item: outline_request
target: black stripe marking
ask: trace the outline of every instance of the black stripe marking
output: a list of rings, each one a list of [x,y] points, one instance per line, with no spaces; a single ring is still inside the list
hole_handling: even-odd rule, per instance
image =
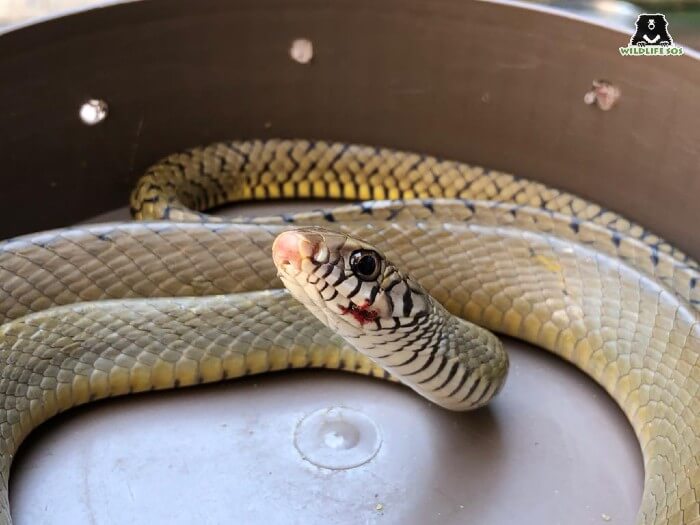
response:
[[[369,303],[371,306],[374,302],[379,291],[379,285],[377,284],[371,289],[369,297]]]
[[[455,389],[448,394],[448,397],[451,397],[461,390],[471,375],[472,371],[470,370],[465,370],[465,371],[460,380],[459,383]]]
[[[424,384],[429,382],[436,378],[442,371],[446,365],[448,361],[449,360],[443,357],[440,362],[436,371],[429,377],[425,379],[418,382],[418,384]]]
[[[403,295],[403,316],[408,317],[412,311],[413,307],[412,293],[409,287],[406,287],[405,293]]]
[[[486,388],[485,388],[481,395],[471,404],[477,404],[481,402],[486,396],[488,393],[488,392],[492,390],[490,386]]]
[[[360,290],[362,286],[362,281],[358,279],[357,278],[357,283],[354,289],[348,294],[347,298],[350,299],[356,295]]]
[[[406,377],[413,376],[418,374],[426,370],[433,362],[435,358],[437,351],[437,346],[431,351],[431,352],[428,358],[424,364],[418,369],[409,373],[403,375]]]
[[[433,388],[433,393],[442,390],[454,377],[460,365],[459,361],[455,361],[450,369],[446,378],[442,384],[434,389]]]
[[[401,279],[397,279],[399,280],[394,281],[388,285],[385,289],[386,294],[388,295],[394,287],[403,282]]]
[[[466,395],[459,402],[463,402],[467,400],[473,393],[479,385],[481,381],[482,378],[478,378],[473,384]]]
[[[389,214],[385,220],[390,221],[394,221],[399,213],[403,210],[404,206],[398,206],[400,207],[393,208],[389,210]]]
[[[334,265],[330,264],[328,264],[328,269],[320,277],[325,279],[326,278],[331,274],[334,268]]]
[[[399,368],[411,363],[412,362],[417,358],[420,352],[421,351],[413,351],[411,357],[410,357],[404,362],[393,366],[393,368]],[[405,375],[409,375],[411,374],[407,374]]]

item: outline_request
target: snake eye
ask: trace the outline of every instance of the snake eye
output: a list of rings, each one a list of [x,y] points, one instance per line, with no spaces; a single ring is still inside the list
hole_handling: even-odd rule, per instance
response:
[[[376,252],[369,250],[356,250],[351,254],[349,259],[350,267],[355,275],[360,279],[366,281],[375,280],[378,276],[381,268],[380,257]]]

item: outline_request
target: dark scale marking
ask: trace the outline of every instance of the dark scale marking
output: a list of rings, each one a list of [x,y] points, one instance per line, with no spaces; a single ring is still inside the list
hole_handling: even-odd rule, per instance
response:
[[[486,396],[491,389],[490,387],[486,387],[481,394],[477,399],[473,401],[473,404],[477,404],[481,402]]]
[[[691,289],[693,289],[696,287],[697,283],[697,278],[694,277],[690,279],[690,283],[689,284]]]
[[[403,296],[403,316],[408,317],[413,309],[413,305],[412,292],[410,288],[406,286],[406,290]]]
[[[472,374],[472,370],[465,370],[456,388],[453,389],[448,395],[448,397],[451,397],[461,390],[466,383],[469,378]]]
[[[476,211],[476,207],[474,203],[470,200],[465,200],[464,203],[465,207],[471,211],[473,213],[477,212]]]
[[[361,213],[363,214],[367,214],[372,215],[373,213],[373,208],[369,201],[364,201],[360,204],[361,208]]]
[[[153,197],[145,198],[141,200],[141,207],[143,207],[143,204],[148,203],[152,203],[154,204],[159,202],[160,200],[160,196],[155,196]]]
[[[443,355],[443,358],[441,359],[437,369],[432,375],[425,379],[418,382],[418,384],[424,384],[429,382],[435,379],[443,370],[447,364],[448,360]]]
[[[391,221],[395,220],[399,213],[403,210],[404,206],[402,206],[390,210],[390,212],[386,219],[387,221]]]
[[[195,180],[189,180],[188,183],[198,190],[195,194],[190,194],[191,198],[195,205],[194,207],[196,211],[200,211],[208,207],[208,197],[210,197],[209,193],[205,185]]]
[[[418,351],[413,351],[411,356],[405,361],[401,363],[395,365],[392,367],[397,369],[409,364],[415,360],[416,360],[419,355],[420,351],[421,350],[416,350]],[[411,374],[407,374],[405,375],[409,375]]]
[[[189,164],[184,161],[179,160],[181,155],[177,154],[172,156],[165,159],[161,164],[180,169],[180,175],[184,175],[184,173]]]
[[[219,180],[212,174],[204,171],[204,166],[202,166],[201,176],[205,178],[215,186],[216,190],[221,197],[226,197],[227,193],[225,189]],[[209,195],[211,201],[216,201],[215,196],[210,194]],[[219,165],[219,170],[221,170],[221,161]],[[214,206],[213,202],[211,205]]]
[[[385,290],[384,291],[384,297],[389,306],[389,311],[394,314],[394,301],[391,297],[391,294]]]
[[[657,249],[654,247],[652,250],[650,257],[651,261],[654,266],[657,266],[659,262],[659,258]]]
[[[97,235],[98,238],[103,241],[112,241],[112,239],[110,238],[108,233],[101,233]]]
[[[316,181],[311,185],[311,195],[315,198],[324,197],[328,196],[329,192],[328,187],[328,182],[324,179],[320,179]],[[315,191],[316,183],[316,182],[320,182],[323,186],[322,190],[320,194]]]
[[[352,299],[360,290],[362,286],[362,281],[358,279],[357,278],[357,283],[355,287],[347,296],[348,299]]]
[[[569,223],[569,227],[571,228],[573,232],[578,233],[579,233],[580,227],[580,223],[577,218],[572,218],[571,222]]]
[[[159,183],[157,184],[151,181],[148,181],[143,187],[146,191],[151,192],[151,191],[160,192],[162,188],[161,184]],[[169,186],[173,186],[172,184]]]
[[[404,374],[405,377],[412,376],[416,375],[426,370],[433,362],[435,358],[437,351],[437,344],[432,351],[423,365],[416,370],[410,373]]]
[[[393,288],[402,282],[404,282],[400,279],[396,279],[398,280],[394,281],[388,285],[385,289],[385,293],[388,294],[390,293]]]
[[[470,388],[466,395],[459,402],[463,402],[467,400],[473,394],[476,389],[480,384],[482,378],[477,378],[476,380]]]
[[[437,324],[428,324],[428,326],[423,327],[422,334],[417,330],[410,332],[412,336],[415,332],[417,335],[412,339],[402,338],[407,339],[397,351],[398,352],[404,351],[411,346],[417,343],[422,344],[420,351],[424,351],[432,342],[435,337],[438,330],[441,326]],[[438,345],[433,343],[433,352],[437,351]],[[425,342],[421,341],[425,339]]]
[[[347,276],[341,271],[339,276],[337,280],[333,283],[333,286],[337,286],[347,279]]]
[[[334,268],[334,265],[331,263],[326,263],[328,267],[327,269],[320,277],[324,279],[328,277],[332,272]]]
[[[422,202],[423,207],[427,209],[432,213],[434,213],[434,203],[432,199],[424,199]]]
[[[449,371],[447,376],[443,383],[439,386],[432,390],[433,392],[437,392],[443,389],[453,379],[459,368],[460,364],[456,360],[453,364]]]
[[[412,317],[411,321],[401,326],[403,328],[409,327],[420,326],[424,325],[429,318],[427,313],[419,313]],[[432,327],[434,323],[430,322],[432,323],[428,323],[428,328]]]
[[[333,292],[332,296],[327,299],[324,299],[326,302],[334,300],[338,295],[338,291],[337,290],[333,290]]]
[[[379,286],[378,284],[374,286],[373,286],[370,292],[370,294],[368,300],[369,304],[373,304],[379,291]]]
[[[336,220],[332,212],[328,211],[323,211],[323,215],[324,219],[328,222],[336,222]]]
[[[282,219],[285,223],[291,224],[295,223],[295,220],[293,214],[290,214],[286,213],[281,215]]]

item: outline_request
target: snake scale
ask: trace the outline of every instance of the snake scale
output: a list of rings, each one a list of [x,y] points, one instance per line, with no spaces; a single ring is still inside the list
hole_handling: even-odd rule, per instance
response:
[[[336,263],[371,274],[374,267],[355,254],[376,253],[381,268],[396,268],[385,278],[402,288],[401,303],[390,306],[408,315],[429,308],[538,345],[575,364],[609,392],[631,421],[643,453],[646,477],[638,524],[700,524],[700,374],[699,271],[696,263],[645,229],[578,197],[515,176],[427,156],[378,148],[302,140],[271,140],[220,143],[171,155],[149,169],[132,193],[131,206],[136,222],[71,227],[8,240],[0,244],[0,462],[0,524],[11,524],[7,489],[12,458],[27,433],[53,415],[88,401],[135,392],[187,386],[288,368],[322,367],[405,381],[398,370],[379,365],[336,332],[321,323],[282,287],[270,253],[274,241],[297,231],[294,243],[312,242],[311,255],[298,264],[308,283],[323,263],[331,273]],[[329,198],[362,202],[324,211],[252,219],[208,217],[203,211],[242,199]],[[382,324],[356,304],[334,306],[338,311]],[[464,399],[484,401],[498,390],[478,385]],[[374,280],[365,288],[357,282],[341,296],[372,293]],[[487,332],[475,327],[478,345],[494,344]],[[337,275],[330,287],[339,291],[346,277]],[[431,381],[450,368],[433,371]],[[477,382],[467,375],[462,386]]]

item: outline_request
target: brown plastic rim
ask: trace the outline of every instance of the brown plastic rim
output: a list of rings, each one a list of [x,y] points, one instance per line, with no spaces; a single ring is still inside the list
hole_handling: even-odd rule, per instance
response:
[[[649,58],[621,57],[618,51],[630,38],[622,32],[518,4],[449,0],[339,0],[331,3],[314,0],[154,0],[108,6],[21,28],[0,36],[0,124],[3,204],[0,208],[0,238],[68,224],[125,204],[132,181],[152,162],[178,149],[222,139],[260,137],[304,137],[359,142],[418,151],[475,163],[536,179],[596,201],[644,225],[696,257],[700,256],[698,221],[700,118],[700,69],[693,52],[681,57]],[[617,106],[606,112],[582,102],[594,79],[608,79],[622,90]],[[110,113],[102,124],[87,127],[78,117],[79,106],[88,98],[105,99]],[[290,43],[301,36],[313,42],[314,59],[305,66],[289,58]]]

